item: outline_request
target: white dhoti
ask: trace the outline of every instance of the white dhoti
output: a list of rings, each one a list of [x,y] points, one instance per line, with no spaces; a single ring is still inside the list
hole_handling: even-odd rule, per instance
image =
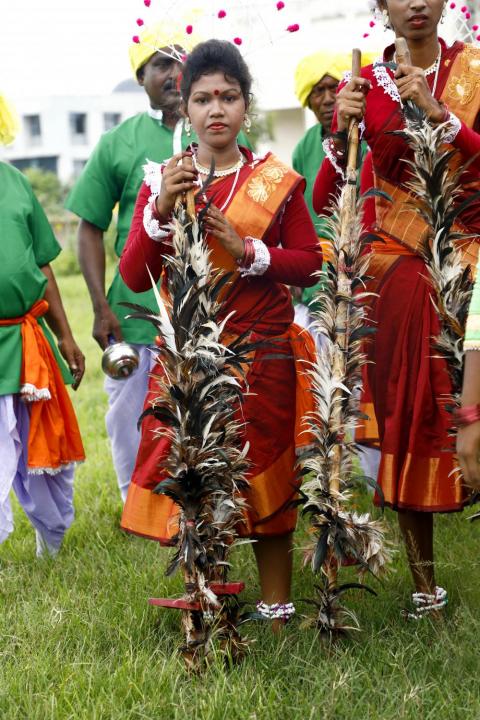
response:
[[[70,465],[60,469],[53,474],[46,472],[28,472],[27,467],[28,437],[29,431],[29,412],[28,405],[21,401],[19,395],[0,395],[0,544],[8,537],[13,529],[13,518],[9,493],[13,489],[22,507],[36,531],[37,539],[37,555],[42,555],[45,551],[54,556],[58,552],[65,533],[74,520],[73,497],[73,488],[74,466]]]
[[[110,440],[113,462],[122,499],[125,502],[134,467],[140,441],[140,433],[136,426],[143,409],[148,387],[148,376],[154,361],[154,354],[149,346],[133,344],[140,356],[138,367],[128,378],[117,380],[106,377],[104,388],[108,395],[109,407],[105,419],[107,432]]]
[[[297,303],[294,307],[294,322],[298,325],[308,330],[312,336],[315,342],[317,353],[321,350],[324,339],[322,335],[315,330],[314,325],[314,318],[310,312],[310,308],[306,305],[302,303]]]
[[[356,444],[359,451],[358,456],[363,472],[366,476],[371,478],[377,482],[378,473],[381,457],[381,453],[379,449],[361,444]]]

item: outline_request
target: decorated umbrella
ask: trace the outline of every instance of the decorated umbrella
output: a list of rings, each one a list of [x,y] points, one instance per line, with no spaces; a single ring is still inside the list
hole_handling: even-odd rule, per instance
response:
[[[289,35],[296,33],[300,30],[300,24],[296,19],[298,15],[298,4],[293,0],[260,0],[256,2],[249,0],[228,0],[225,4],[220,0],[208,0],[200,2],[193,0],[186,0],[159,4],[157,0],[143,0],[144,7],[140,17],[136,19],[137,30],[145,25],[153,28],[157,25],[162,28],[162,35],[165,35],[165,27],[171,27],[173,41],[168,50],[181,61],[183,54],[182,50],[188,49],[200,42],[207,39],[215,38],[232,42],[247,56],[257,53],[266,47],[274,45],[278,47]],[[148,43],[150,50],[164,51],[158,44],[154,33],[145,38],[141,38],[141,33],[135,32],[132,39],[137,43]]]

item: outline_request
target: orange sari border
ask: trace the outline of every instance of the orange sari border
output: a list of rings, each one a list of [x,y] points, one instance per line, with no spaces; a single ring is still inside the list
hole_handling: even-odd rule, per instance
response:
[[[386,505],[394,509],[407,509],[426,512],[453,512],[462,510],[467,501],[466,490],[458,474],[454,473],[455,463],[455,455],[446,452],[437,457],[419,457],[408,453],[404,463],[400,477],[397,482],[397,457],[390,453],[383,453],[379,472]],[[381,504],[377,495],[374,500],[376,505]]]
[[[268,469],[249,479],[249,487],[246,494],[249,504],[244,523],[239,528],[239,535],[243,537],[258,534],[282,534],[289,531],[292,523],[293,512],[285,513],[285,522],[281,519],[283,515],[281,511],[295,495],[296,489],[292,472],[295,461],[295,449],[293,443]],[[164,545],[172,545],[172,539],[178,531],[179,508],[173,501],[163,495],[156,494],[148,489],[131,482],[123,511],[121,523],[122,529],[149,539],[157,540]],[[291,484],[285,482],[285,478],[292,480]],[[284,482],[278,482],[281,477]]]
[[[296,415],[295,434],[290,445],[263,471],[249,478],[249,487],[246,493],[249,504],[244,523],[239,529],[239,535],[247,536],[285,534],[295,528],[297,511],[288,507],[288,503],[295,497],[298,487],[296,468],[296,448],[310,442],[309,434],[304,432],[303,418],[306,413],[312,410],[314,401],[307,372],[308,364],[314,361],[316,354],[315,345],[311,335],[293,323],[284,337],[288,338],[297,369],[296,376]],[[171,540],[178,530],[179,509],[168,497],[154,493],[149,489],[131,482],[122,517],[121,526],[124,530],[152,539],[156,539],[163,544],[171,544]]]

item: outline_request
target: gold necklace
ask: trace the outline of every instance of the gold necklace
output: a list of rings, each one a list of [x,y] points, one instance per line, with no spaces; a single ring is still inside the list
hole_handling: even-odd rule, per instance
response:
[[[220,170],[215,170],[213,174],[216,178],[224,177],[235,173],[242,168],[245,162],[243,155],[240,155],[239,159],[236,164],[227,168]],[[210,173],[210,169],[200,164],[197,159],[196,155],[193,155],[193,162],[196,169],[200,174],[209,175]]]

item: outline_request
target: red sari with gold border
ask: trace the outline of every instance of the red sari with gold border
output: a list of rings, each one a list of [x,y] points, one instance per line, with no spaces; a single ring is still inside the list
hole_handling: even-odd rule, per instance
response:
[[[372,303],[370,317],[377,330],[367,349],[368,358],[372,364],[367,367],[363,409],[370,417],[358,439],[380,445],[382,454],[378,480],[385,496],[386,504],[393,508],[432,512],[461,510],[465,500],[465,491],[458,477],[451,473],[456,463],[448,433],[450,418],[441,400],[450,393],[450,383],[445,362],[432,356],[431,338],[439,332],[439,321],[433,305],[425,266],[415,249],[426,228],[418,215],[406,205],[411,198],[405,185],[409,171],[402,160],[413,157],[403,138],[388,134],[403,127],[401,107],[391,71],[374,63],[361,71],[371,82],[364,121],[364,138],[371,149],[372,165],[365,168],[362,177],[363,190],[373,185],[387,192],[394,199],[391,204],[375,198],[375,208],[370,201],[366,221],[385,241],[373,244],[369,274],[374,277],[370,289],[380,294]],[[458,42],[449,47],[441,40],[441,59],[434,96],[444,101],[461,123],[451,143],[460,151],[456,162],[466,162],[480,151],[479,121],[480,101],[480,49]],[[339,175],[328,158],[323,164],[314,187],[314,207],[318,212],[327,207],[329,194],[338,183]],[[475,161],[463,176],[460,202],[479,189],[480,161]],[[461,228],[473,234],[480,234],[480,204],[476,200],[461,217]],[[465,262],[476,264],[477,243],[470,239],[463,246]],[[385,51],[384,59],[392,59],[394,49],[393,45]],[[435,79],[431,74],[427,79],[432,90]]]
[[[258,350],[247,376],[249,391],[239,412],[245,423],[244,440],[250,442],[249,459],[250,463],[248,500],[249,506],[241,533],[252,536],[278,535],[293,531],[296,523],[296,511],[287,508],[297,489],[295,469],[296,447],[307,440],[300,433],[300,418],[312,405],[312,397],[305,379],[305,366],[301,362],[314,360],[315,348],[310,336],[293,324],[293,309],[288,285],[306,286],[315,284],[314,273],[321,268],[322,257],[317,237],[303,198],[303,179],[270,154],[258,159],[242,148],[248,161],[240,172],[233,196],[225,207],[236,178],[232,175],[216,180],[207,191],[241,237],[250,236],[263,240],[269,249],[271,263],[264,275],[242,277],[238,275],[225,302],[223,313],[236,312],[226,325],[226,334],[237,335],[254,326],[255,338],[276,338],[275,354],[284,354],[286,359],[270,359],[271,349]],[[153,439],[153,431],[161,425],[151,417],[143,422],[140,448],[121,523],[124,529],[168,544],[176,531],[178,508],[167,497],[151,493],[161,479],[159,464],[169,449],[166,438]],[[146,265],[157,280],[162,270],[162,255],[170,252],[168,245],[154,241],[145,233],[142,214],[152,191],[144,184],[140,190],[129,236],[120,263],[120,272],[127,285],[136,292],[149,286]],[[228,271],[237,269],[234,260],[214,237],[208,237],[213,265]],[[158,377],[151,380],[151,398],[147,397],[147,403],[158,394],[155,388]]]

